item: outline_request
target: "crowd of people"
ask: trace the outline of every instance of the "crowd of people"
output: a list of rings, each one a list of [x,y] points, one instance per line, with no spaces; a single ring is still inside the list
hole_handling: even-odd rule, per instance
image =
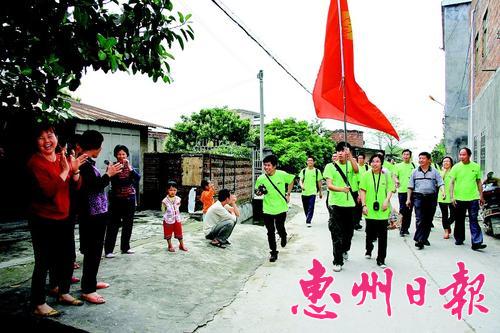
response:
[[[397,164],[385,161],[384,151],[370,157],[369,162],[365,164],[365,154],[359,154],[356,158],[352,155],[350,143],[339,142],[332,156],[332,162],[326,165],[322,174],[327,186],[327,205],[329,213],[328,227],[331,234],[333,253],[333,271],[340,271],[348,257],[354,230],[362,229],[360,222],[363,215],[365,219],[366,246],[365,258],[370,259],[374,248],[374,241],[378,241],[377,265],[384,268],[387,254],[387,230],[393,228],[390,219],[392,211],[391,198],[397,192],[399,204],[400,230],[400,237],[409,236],[413,209],[415,210],[415,231],[413,239],[417,249],[421,250],[430,245],[429,238],[436,209],[439,203],[444,233],[443,238],[448,240],[452,234],[456,245],[463,245],[465,240],[465,217],[467,211],[469,218],[472,250],[484,249],[482,232],[477,220],[479,208],[484,202],[482,192],[481,173],[479,165],[471,160],[471,150],[466,147],[460,149],[459,157],[460,162],[455,165],[451,156],[445,156],[441,162],[442,167],[437,166],[428,152],[421,152],[418,157],[418,167],[412,160],[412,153],[408,148],[402,151],[402,162]],[[314,157],[307,158],[307,166],[299,174],[306,225],[310,228],[314,210],[313,206],[317,195],[322,196],[320,171],[314,167]],[[270,239],[269,244],[271,251],[270,261],[275,261],[275,242]],[[286,231],[280,221],[279,237],[286,237]],[[265,221],[268,230],[273,230],[272,226],[267,225],[271,221]],[[264,198],[264,213],[266,213],[266,202]],[[268,199],[267,206],[274,204]],[[276,196],[275,203],[281,200]],[[267,177],[270,173],[265,169]],[[289,189],[286,197],[291,193]],[[286,245],[286,240],[281,242]]]
[[[31,190],[29,226],[31,234],[35,260],[31,288],[31,304],[35,315],[43,317],[55,317],[62,313],[47,304],[45,286],[48,272],[50,276],[50,291],[61,304],[77,306],[83,305],[82,301],[69,294],[70,284],[77,281],[73,276],[76,255],[75,250],[74,225],[78,222],[80,238],[80,251],[83,255],[83,269],[81,283],[81,299],[94,304],[102,304],[106,300],[95,290],[109,287],[108,283],[96,281],[104,245],[107,258],[112,258],[119,226],[122,226],[121,251],[125,254],[134,254],[130,247],[130,241],[135,203],[135,190],[133,184],[141,177],[128,161],[128,148],[119,144],[114,151],[117,162],[108,165],[103,175],[95,165],[95,160],[100,154],[104,138],[98,131],[88,130],[76,137],[71,146],[61,146],[53,126],[43,124],[34,132],[35,152],[30,159],[27,166],[31,181]],[[111,183],[110,206],[105,189]]]
[[[46,125],[35,131],[35,152],[27,164],[32,183],[29,223],[35,259],[31,289],[31,302],[34,314],[43,317],[57,317],[62,313],[47,304],[45,288],[48,273],[50,277],[50,292],[61,304],[79,306],[85,301],[94,304],[102,304],[106,301],[96,290],[109,287],[108,283],[98,281],[97,277],[102,256],[110,259],[115,257],[114,251],[118,232],[121,226],[120,250],[123,255],[135,254],[130,245],[136,201],[136,184],[141,176],[129,160],[129,149],[123,145],[117,145],[114,150],[115,162],[108,163],[104,174],[94,164],[101,151],[104,138],[98,131],[88,130],[75,138],[71,144],[61,146],[53,127]],[[386,267],[387,247],[387,232],[391,211],[391,198],[397,191],[401,218],[400,235],[404,237],[409,234],[413,207],[416,218],[415,246],[420,249],[430,245],[428,239],[438,202],[442,213],[443,238],[450,239],[454,223],[453,237],[457,246],[465,243],[465,215],[468,210],[473,251],[486,248],[477,219],[478,210],[483,201],[479,166],[470,160],[471,152],[468,148],[461,149],[457,165],[449,155],[442,160],[442,168],[438,170],[427,152],[419,153],[418,167],[411,161],[412,153],[408,148],[402,152],[402,162],[398,164],[384,163],[385,158],[383,152],[373,155],[366,164],[364,153],[354,157],[349,143],[341,142],[336,145],[331,162],[327,164],[322,172],[316,168],[314,156],[308,157],[306,166],[298,175],[307,228],[312,226],[316,197],[323,198],[323,179],[327,189],[326,201],[329,213],[328,228],[331,234],[334,271],[340,271],[348,258],[354,231],[362,228],[360,223],[364,215],[366,236],[365,257],[371,259],[375,240],[379,246],[376,261],[380,267]],[[263,198],[263,216],[270,252],[269,262],[275,262],[278,258],[276,232],[279,236],[281,248],[287,245],[286,220],[291,193],[296,175],[278,169],[278,157],[270,154],[263,159],[264,173],[255,181],[255,193]],[[203,205],[203,233],[211,246],[225,248],[231,244],[229,240],[240,214],[236,196],[227,189],[220,189],[216,195],[215,186],[208,180],[202,180],[200,201]],[[184,242],[180,210],[181,198],[177,196],[177,183],[168,181],[165,198],[161,201],[163,230],[168,252],[176,252],[171,236],[178,240],[180,251],[189,251]],[[76,255],[74,228],[79,223],[80,251],[83,255],[83,272],[81,282],[81,300],[69,294],[70,284],[78,280],[73,275]],[[111,185],[109,195],[105,190]]]

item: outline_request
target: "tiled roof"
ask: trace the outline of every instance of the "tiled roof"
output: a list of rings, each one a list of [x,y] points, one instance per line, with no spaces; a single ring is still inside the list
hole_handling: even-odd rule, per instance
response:
[[[92,106],[74,101],[71,101],[71,105],[70,112],[77,118],[81,120],[96,121],[100,120],[105,121],[134,125],[149,127],[164,127],[164,126],[140,120],[122,115],[108,111]]]

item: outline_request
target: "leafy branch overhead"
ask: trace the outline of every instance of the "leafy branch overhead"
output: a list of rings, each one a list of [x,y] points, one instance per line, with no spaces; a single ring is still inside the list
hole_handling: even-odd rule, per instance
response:
[[[123,71],[146,74],[155,82],[159,79],[169,84],[172,80],[170,63],[175,57],[168,51],[177,45],[184,49],[185,43],[195,38],[190,23],[191,14],[175,12],[171,0],[80,0],[46,1],[7,0],[2,3],[0,13],[0,108],[14,110],[55,110],[54,115],[65,116],[65,110],[70,106],[67,101],[68,91],[75,91],[80,85],[82,76],[88,67],[106,72]]]

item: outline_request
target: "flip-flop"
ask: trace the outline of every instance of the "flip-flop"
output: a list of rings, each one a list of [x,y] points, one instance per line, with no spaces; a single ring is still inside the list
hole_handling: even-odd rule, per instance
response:
[[[57,302],[63,305],[81,306],[85,303],[84,302],[75,298],[72,300],[71,301],[63,299],[64,298],[59,298]]]
[[[96,287],[96,289],[104,289],[109,287],[110,285],[110,284],[103,282],[97,282]]]
[[[46,318],[53,317],[51,318],[58,317],[64,312],[60,311],[56,310],[57,309],[53,309],[46,313],[41,313],[33,312],[32,314],[37,317],[44,318]]]
[[[106,302],[104,298],[100,295],[91,296],[82,294],[81,297],[84,300],[90,303],[95,304],[102,304]]]
[[[227,247],[223,244],[218,242],[216,243],[215,243],[210,242],[210,245],[221,248],[225,249]]]

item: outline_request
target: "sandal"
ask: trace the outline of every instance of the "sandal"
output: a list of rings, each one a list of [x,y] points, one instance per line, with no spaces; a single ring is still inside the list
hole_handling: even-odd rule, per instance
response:
[[[215,242],[210,242],[210,245],[224,249],[227,247],[223,244],[217,241]]]
[[[95,304],[102,304],[106,302],[104,298],[100,295],[96,294],[91,296],[91,295],[82,294],[81,297],[84,300],[90,303]]]
[[[61,298],[58,298],[58,303],[62,304],[63,305],[81,306],[85,303],[84,302],[75,298],[74,298],[71,300],[67,300],[63,298],[59,297]]]
[[[103,282],[97,282],[96,287],[96,289],[104,289],[109,287],[110,285],[110,284]]]
[[[168,251],[171,252],[175,252],[175,248],[172,246],[173,247],[168,247]]]
[[[179,246],[179,249],[186,252],[189,250],[184,246]]]
[[[64,312],[60,311],[56,310],[57,309],[53,309],[48,312],[44,313],[35,312],[35,311],[32,313],[33,315],[41,318],[47,318],[51,317],[52,318],[58,317]]]

